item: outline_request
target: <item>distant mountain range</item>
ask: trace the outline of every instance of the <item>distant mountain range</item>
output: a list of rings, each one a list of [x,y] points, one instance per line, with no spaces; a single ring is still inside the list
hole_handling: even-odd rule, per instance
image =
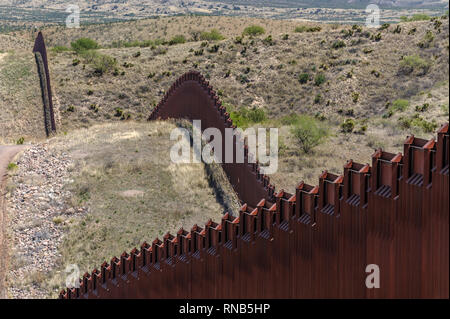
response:
[[[371,4],[376,4],[382,7],[393,8],[397,7],[402,8],[416,8],[439,7],[448,7],[449,1],[443,0],[207,0],[211,2],[218,2],[227,3],[235,5],[249,5],[262,4],[266,6],[283,7],[318,7],[341,8],[364,8]]]
[[[376,4],[382,7],[396,8],[394,7],[405,8],[448,7],[449,0],[80,0],[75,2],[83,8],[101,6],[99,7],[110,6],[134,6],[138,7],[158,5],[163,5],[181,7],[187,7],[190,5],[194,6],[200,3],[206,3],[210,2],[228,4],[239,6],[239,5],[250,6],[259,5],[278,7],[318,7],[341,8],[363,8],[370,4]],[[65,0],[2,0],[0,5],[10,5],[24,7],[57,8],[61,8],[70,4]]]

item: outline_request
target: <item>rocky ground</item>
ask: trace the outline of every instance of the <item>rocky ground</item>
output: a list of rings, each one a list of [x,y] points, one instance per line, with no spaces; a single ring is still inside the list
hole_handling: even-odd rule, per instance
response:
[[[67,201],[71,194],[64,190],[64,185],[69,181],[69,171],[73,161],[64,153],[54,153],[44,144],[38,144],[25,151],[17,163],[18,168],[11,178],[8,186],[7,207],[10,222],[11,250],[11,261],[10,270],[7,279],[9,287],[9,297],[16,298],[42,298],[47,296],[38,283],[44,279],[44,273],[49,273],[57,266],[60,255],[58,251],[58,247],[63,238],[64,223],[59,221],[68,217],[87,213],[87,208],[81,208],[76,210],[67,207]]]

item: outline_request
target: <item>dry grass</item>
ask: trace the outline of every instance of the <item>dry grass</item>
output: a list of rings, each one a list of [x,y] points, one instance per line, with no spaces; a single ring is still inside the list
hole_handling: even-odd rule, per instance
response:
[[[176,233],[181,226],[189,229],[195,224],[203,224],[209,219],[220,220],[224,209],[216,200],[215,190],[209,186],[207,173],[204,164],[187,164],[177,165],[170,162],[169,151],[173,143],[169,138],[171,130],[176,127],[173,123],[155,122],[142,124],[129,122],[99,125],[62,135],[50,141],[51,148],[58,152],[64,152],[73,158],[76,164],[73,168],[73,182],[67,186],[73,194],[71,205],[76,209],[81,206],[88,206],[88,213],[80,218],[68,218],[57,222],[66,226],[67,230],[60,251],[62,255],[61,268],[54,271],[46,282],[49,288],[64,286],[64,268],[70,264],[77,264],[82,272],[89,271],[125,251],[129,251],[145,241],[152,242],[157,236],[161,239],[166,232]],[[58,293],[56,288],[52,293]]]
[[[0,143],[13,143],[23,136],[26,142],[42,139],[45,135],[43,116],[42,101],[39,83],[39,79],[33,53],[17,51],[4,52],[0,54]]]

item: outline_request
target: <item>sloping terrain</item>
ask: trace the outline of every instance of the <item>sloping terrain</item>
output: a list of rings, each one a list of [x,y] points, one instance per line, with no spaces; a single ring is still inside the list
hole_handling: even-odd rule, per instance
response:
[[[178,29],[190,42],[173,45],[164,44],[146,47],[101,48],[97,53],[117,59],[116,66],[101,76],[95,74],[93,65],[84,56],[68,51],[50,54],[55,92],[61,103],[63,129],[68,130],[75,127],[87,127],[96,122],[130,119],[144,121],[152,109],[177,77],[188,70],[197,69],[209,79],[229,111],[260,109],[266,114],[266,120],[258,124],[268,127],[279,127],[281,135],[281,163],[279,172],[273,176],[275,185],[291,189],[294,178],[302,178],[311,183],[316,183],[317,176],[324,167],[339,172],[351,153],[355,161],[369,162],[368,154],[377,146],[392,151],[398,150],[407,135],[413,133],[431,137],[439,125],[448,120],[448,22],[446,18],[433,21],[411,22],[388,26],[379,30],[347,26],[322,25],[319,32],[294,32],[294,27],[315,28],[314,24],[307,25],[284,21],[272,21],[262,24],[266,29],[265,35],[240,38],[242,32],[253,20],[248,20],[214,17],[178,17],[164,20],[169,28],[166,39],[173,37]],[[291,132],[291,127],[282,120],[293,113],[310,115],[320,119],[330,132],[329,137],[309,154],[302,152]],[[141,33],[131,33],[139,41],[158,39],[163,31],[157,21],[148,20],[136,25],[124,24]],[[225,26],[221,30],[226,39],[219,41],[194,41],[188,26],[197,26],[196,31],[209,31],[218,24]],[[75,30],[72,39],[84,36],[96,39],[104,46],[121,37],[117,28],[117,38],[102,35],[97,26],[83,30]],[[347,120],[355,124],[350,134],[342,131],[341,126]],[[427,128],[407,124],[420,116],[419,124],[425,124]],[[407,102],[407,107],[397,108],[398,100]],[[145,38],[145,31],[154,32]],[[52,42],[53,33],[48,36]],[[328,149],[334,154],[331,158]]]
[[[8,188],[8,211],[11,220],[12,236],[11,268],[8,277],[10,296],[23,298],[55,296],[65,284],[66,266],[75,264],[82,274],[104,261],[120,255],[125,249],[164,235],[163,231],[177,232],[180,227],[190,227],[196,223],[201,224],[211,218],[216,220],[221,218],[224,208],[216,199],[216,190],[209,185],[210,176],[204,164],[193,164],[175,165],[168,160],[171,146],[170,133],[176,126],[172,123],[162,122],[141,123],[128,122],[97,125],[87,129],[76,130],[49,140],[47,144],[38,144],[27,150],[17,162],[17,166]]]
[[[19,38],[15,38],[10,36],[0,35],[0,139],[0,143],[13,143],[22,137],[27,141],[40,139],[45,137],[45,130],[43,124],[43,115],[42,100],[36,64],[32,49],[32,43]]]

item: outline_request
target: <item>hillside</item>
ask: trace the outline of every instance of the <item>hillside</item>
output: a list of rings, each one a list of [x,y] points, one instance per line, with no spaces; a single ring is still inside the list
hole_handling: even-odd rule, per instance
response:
[[[144,121],[166,90],[177,77],[188,70],[196,69],[203,73],[217,90],[229,111],[262,109],[266,116],[265,123],[250,124],[281,127],[282,149],[287,159],[280,169],[314,183],[318,173],[325,167],[339,171],[350,154],[361,152],[360,161],[367,162],[371,149],[378,145],[394,151],[400,145],[407,134],[414,133],[428,137],[448,116],[448,19],[442,19],[386,25],[378,30],[347,26],[331,25],[306,24],[283,20],[242,19],[226,17],[173,17],[105,25],[97,25],[76,29],[46,28],[44,32],[48,45],[69,46],[71,42],[82,37],[94,38],[103,48],[96,50],[95,56],[66,51],[61,48],[51,51],[49,58],[55,98],[60,109],[62,132],[103,122],[130,120]],[[294,168],[286,162],[295,162],[300,158],[307,161],[310,155],[298,151],[298,145],[292,137],[290,126],[279,122],[292,113],[313,115],[330,128],[331,136],[316,150],[320,154],[340,142],[339,155],[313,163],[311,168]],[[266,33],[260,36],[240,38],[243,31],[250,24],[264,25]],[[226,39],[216,41],[195,40],[204,32],[217,27]],[[100,75],[94,71],[99,57],[115,59],[112,66]],[[348,120],[354,123],[353,134],[342,132],[340,125]],[[167,42],[177,35],[183,35],[187,42],[171,45]],[[279,178],[283,187],[292,187],[295,181],[287,182],[283,175]],[[397,108],[397,101],[406,101],[406,107]],[[18,130],[11,138],[16,139],[21,136]],[[29,33],[23,33],[22,38],[30,37]],[[355,148],[355,142],[363,146]],[[426,110],[420,107],[428,104]]]
[[[141,19],[160,16],[196,15],[231,16],[279,19],[299,19],[313,21],[318,21],[348,23],[362,22],[366,20],[367,14],[365,10],[368,4],[378,4],[384,12],[381,17],[383,22],[398,22],[401,16],[406,16],[419,12],[433,16],[442,15],[448,7],[448,1],[442,0],[405,0],[399,1],[383,0],[373,1],[335,0],[331,1],[325,0],[316,1],[308,0],[279,0],[275,1],[261,0],[241,1],[229,0],[131,0],[115,1],[111,0],[101,1],[92,1],[82,0],[76,2],[82,13],[81,24],[102,23]],[[24,0],[20,1],[6,0],[0,4],[0,31],[2,27],[2,22],[6,22],[3,28],[10,29],[32,27],[41,23],[50,24],[63,24],[67,16],[66,10],[68,6],[67,1],[57,0],[44,1],[40,0]]]
[[[164,232],[203,223],[209,218],[218,219],[227,208],[221,196],[229,197],[235,211],[238,204],[222,172],[202,164],[177,167],[167,160],[171,145],[170,132],[179,122],[147,122],[148,116],[173,82],[187,70],[198,70],[209,80],[229,112],[235,124],[242,128],[263,127],[279,129],[279,170],[270,177],[277,190],[284,189],[291,192],[301,180],[316,186],[318,176],[324,169],[340,174],[347,159],[369,164],[374,149],[380,148],[393,153],[401,151],[406,136],[411,134],[430,139],[440,124],[448,121],[449,71],[449,33],[448,16],[369,29],[358,25],[322,24],[289,20],[204,16],[180,16],[85,26],[75,30],[50,25],[42,29],[49,51],[49,61],[58,129],[57,135],[45,140],[43,125],[42,100],[34,56],[31,52],[36,32],[29,30],[0,34],[0,142],[32,144],[10,168],[11,179],[7,189],[12,256],[8,281],[11,297],[42,297],[56,294],[63,285],[64,267],[75,262],[83,272],[144,241],[163,236]],[[220,174],[222,183],[214,182],[210,171]],[[313,143],[304,140],[302,134],[308,134]]]

